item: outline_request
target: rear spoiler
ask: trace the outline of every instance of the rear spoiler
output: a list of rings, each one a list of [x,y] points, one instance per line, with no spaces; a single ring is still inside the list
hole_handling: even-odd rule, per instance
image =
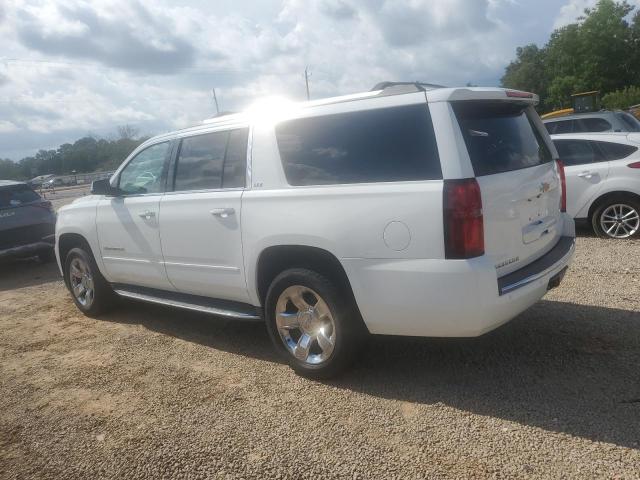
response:
[[[447,101],[462,101],[485,100],[515,101],[532,105],[537,105],[539,102],[539,96],[533,93],[517,90],[498,88],[470,87],[465,88],[441,88],[427,92],[427,97],[429,102]]]

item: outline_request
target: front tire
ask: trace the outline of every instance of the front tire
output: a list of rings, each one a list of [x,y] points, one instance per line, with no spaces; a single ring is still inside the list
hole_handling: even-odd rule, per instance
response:
[[[622,197],[609,200],[597,208],[593,214],[592,219],[592,225],[595,232],[599,237],[606,238],[616,239],[637,238],[640,234],[640,202],[632,199]]]
[[[88,316],[93,317],[105,312],[112,306],[114,298],[113,291],[100,272],[92,255],[79,246],[70,250],[65,260],[65,282],[78,309]]]
[[[269,334],[276,348],[287,360],[291,368],[300,375],[311,378],[328,378],[336,375],[348,367],[353,361],[361,347],[363,336],[358,321],[358,312],[349,295],[341,291],[328,279],[314,271],[302,268],[293,268],[280,273],[273,281],[268,291],[265,304],[265,316]]]

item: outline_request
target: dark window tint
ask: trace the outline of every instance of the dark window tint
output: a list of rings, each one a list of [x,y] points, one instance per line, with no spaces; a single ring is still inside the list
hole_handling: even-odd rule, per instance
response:
[[[40,200],[41,198],[38,194],[29,187],[25,185],[19,185],[15,186],[0,188],[0,208],[16,207],[25,204]]]
[[[573,130],[573,120],[565,120],[561,121],[549,122],[545,123],[545,126],[550,134],[558,134],[571,133]]]
[[[585,140],[554,140],[554,143],[558,151],[559,157],[565,166],[582,165],[596,162],[605,161],[598,150],[594,146],[592,142]]]
[[[528,108],[514,103],[480,102],[453,102],[453,108],[459,123],[476,176],[488,175],[536,166],[551,161],[552,156],[543,139],[529,116]]]
[[[292,185],[310,185],[425,180],[442,178],[441,170],[433,127],[427,106],[422,104],[339,114],[292,120],[281,123],[276,128],[277,141],[288,183]]]
[[[615,114],[619,120],[625,127],[625,131],[634,132],[640,132],[640,122],[632,115],[628,113],[623,112],[619,112]]]
[[[244,187],[245,185],[247,151],[248,129],[243,129],[230,131],[223,172],[223,188]]]
[[[163,142],[149,147],[137,154],[124,168],[120,174],[119,179],[119,188],[123,194],[131,194],[160,193],[163,189],[163,175],[165,163],[169,149],[169,142]]]
[[[601,132],[608,131],[612,130],[612,126],[610,122],[602,118],[594,117],[589,118],[582,118],[575,120],[576,124],[574,127],[574,132]]]
[[[174,184],[174,191],[198,190],[240,187],[244,187],[245,181],[248,128],[230,131],[215,132],[186,138],[182,140],[178,156]]]
[[[224,131],[189,137],[182,140],[178,157],[175,178],[174,191],[209,189],[221,188],[224,157],[227,144],[228,132]]]
[[[610,161],[622,159],[630,155],[638,150],[638,148],[630,145],[608,142],[595,142],[603,153],[606,159]]]

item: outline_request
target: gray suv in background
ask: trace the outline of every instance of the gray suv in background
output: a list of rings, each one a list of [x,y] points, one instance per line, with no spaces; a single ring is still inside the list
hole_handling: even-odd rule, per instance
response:
[[[544,120],[544,125],[550,134],[584,133],[593,132],[640,132],[640,121],[627,112],[621,111],[603,111],[597,112],[568,115],[558,118]]]
[[[45,200],[26,183],[0,180],[0,259],[22,257],[38,256],[42,261],[49,261],[54,258],[53,249],[55,238],[55,230],[56,214],[50,202]]]

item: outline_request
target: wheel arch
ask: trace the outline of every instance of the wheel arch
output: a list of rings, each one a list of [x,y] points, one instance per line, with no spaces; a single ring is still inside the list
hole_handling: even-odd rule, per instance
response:
[[[64,268],[67,255],[71,249],[78,247],[83,247],[91,254],[98,265],[100,267],[95,254],[88,240],[82,234],[71,232],[70,232],[60,234],[57,243],[58,254],[60,261],[61,268],[64,275]]]
[[[629,198],[634,200],[640,204],[640,195],[633,192],[621,190],[616,190],[604,193],[598,196],[591,204],[589,208],[588,213],[587,219],[591,222],[594,214],[599,207],[606,203],[606,202],[615,198],[621,199],[622,198]]]
[[[255,278],[255,284],[260,303],[264,307],[267,292],[271,283],[276,276],[283,271],[290,268],[308,268],[326,277],[346,293],[357,308],[357,303],[348,276],[344,267],[337,257],[332,253],[325,249],[313,246],[288,244],[270,246],[261,251],[258,257]]]

